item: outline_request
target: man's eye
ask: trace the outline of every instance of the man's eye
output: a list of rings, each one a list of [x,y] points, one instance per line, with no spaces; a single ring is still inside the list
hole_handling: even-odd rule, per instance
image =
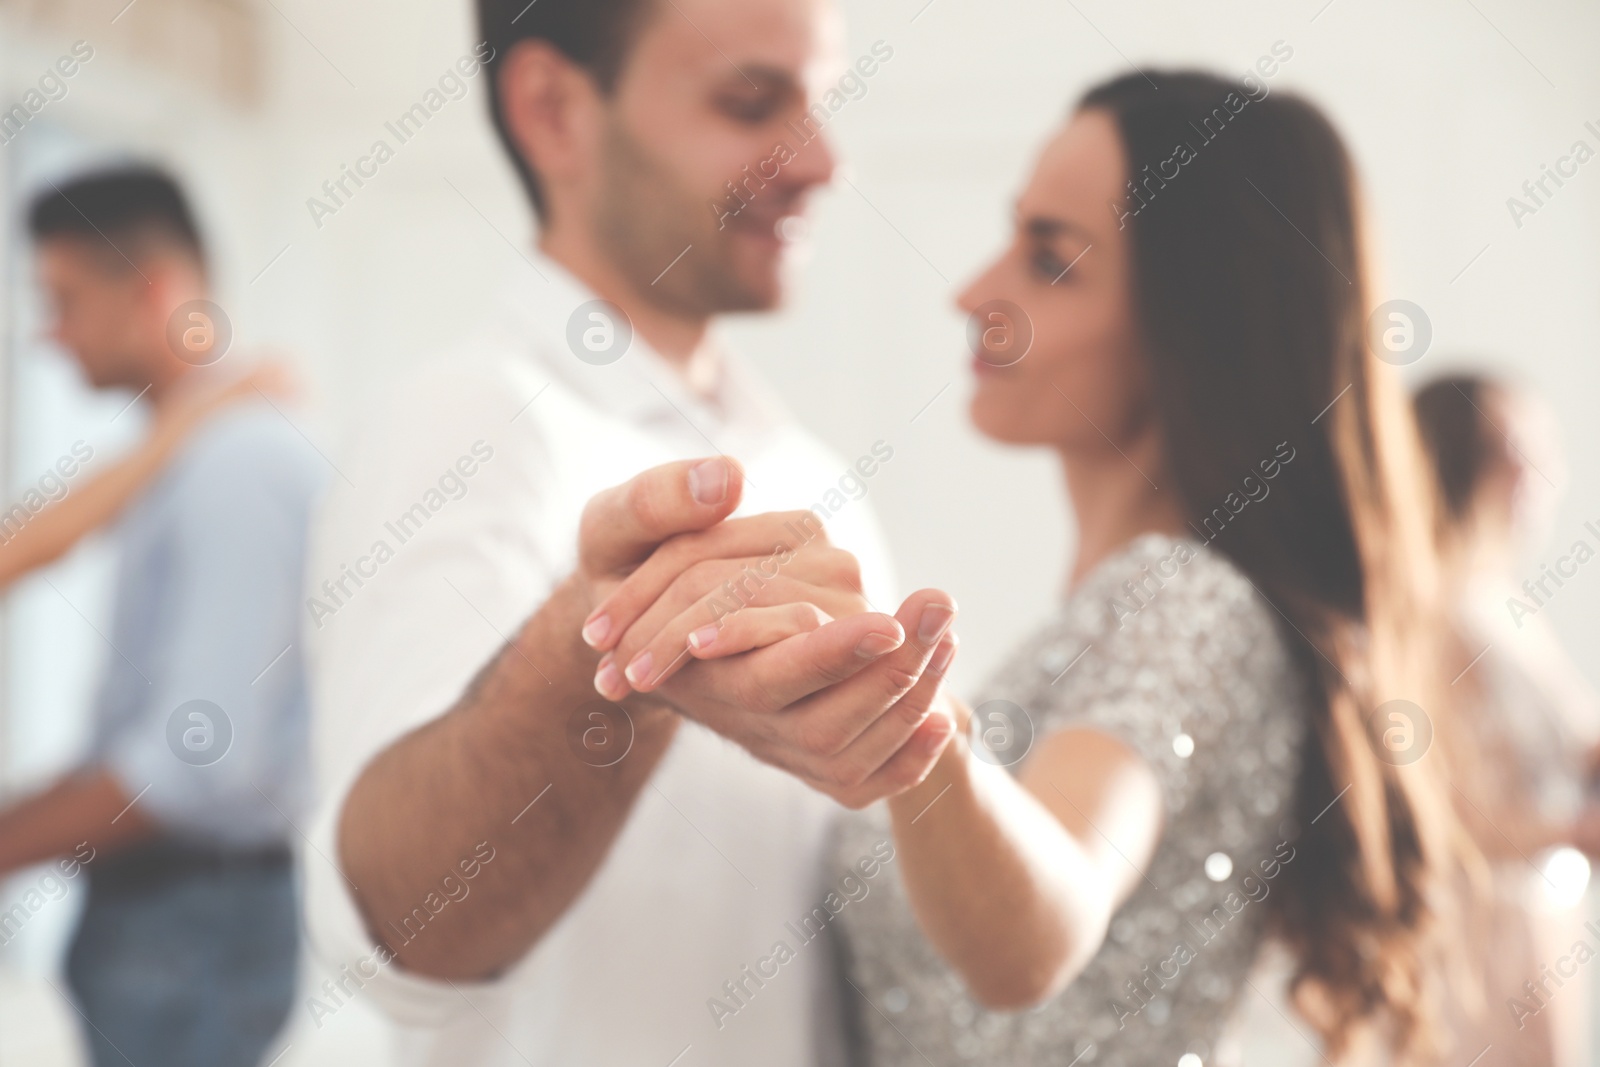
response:
[[[724,113],[736,121],[751,124],[759,124],[771,118],[776,108],[776,103],[771,97],[723,97],[718,104]]]

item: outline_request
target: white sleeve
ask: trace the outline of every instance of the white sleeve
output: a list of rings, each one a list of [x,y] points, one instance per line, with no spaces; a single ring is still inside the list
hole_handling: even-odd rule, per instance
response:
[[[338,475],[313,535],[306,593],[313,750],[318,800],[304,863],[306,919],[313,946],[334,971],[346,966],[364,983],[362,996],[410,1025],[438,1025],[471,1008],[458,986],[404,973],[393,963],[377,968],[375,950],[338,863],[337,827],[347,791],[369,761],[398,738],[447,711],[476,674],[548,595],[572,560],[554,557],[549,529],[564,525],[541,438],[537,412],[518,413],[545,383],[532,368],[510,357],[431,369],[405,384],[359,443],[356,456]],[[470,989],[476,1001],[497,994],[492,985]]]

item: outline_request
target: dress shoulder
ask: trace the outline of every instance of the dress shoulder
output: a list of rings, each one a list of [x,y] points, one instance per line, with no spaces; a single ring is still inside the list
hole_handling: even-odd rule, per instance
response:
[[[1277,612],[1235,563],[1198,541],[1147,533],[1095,569],[1059,610],[992,679],[984,694],[994,697],[974,710],[982,726],[988,713],[1017,714],[999,700],[1021,708],[1034,736],[1072,728],[1096,728],[1117,737],[1147,761],[1160,779],[1169,810],[1184,807],[1208,769],[1225,763],[1245,772],[1253,759],[1287,760],[1296,748],[1303,719],[1303,685]]]

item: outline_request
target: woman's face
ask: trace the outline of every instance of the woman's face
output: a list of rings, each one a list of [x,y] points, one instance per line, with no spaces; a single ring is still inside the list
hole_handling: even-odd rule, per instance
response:
[[[1049,445],[1069,454],[1123,448],[1153,429],[1148,372],[1137,344],[1132,304],[1129,230],[1121,229],[1113,205],[1124,204],[1126,180],[1122,144],[1113,118],[1101,110],[1079,112],[1046,145],[1016,207],[1015,233],[1009,246],[959,295],[958,304],[968,315],[977,386],[969,408],[976,427],[988,437],[1009,443]]]
[[[1553,411],[1537,396],[1516,388],[1502,387],[1491,389],[1482,401],[1482,417],[1490,424],[1484,429],[1498,458],[1477,489],[1479,513],[1497,528],[1506,530],[1517,549],[1527,550],[1538,545],[1550,532],[1567,480],[1566,462]]]

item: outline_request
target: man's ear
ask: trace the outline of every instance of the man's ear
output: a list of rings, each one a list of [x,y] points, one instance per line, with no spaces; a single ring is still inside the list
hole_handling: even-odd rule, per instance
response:
[[[136,273],[129,282],[134,287],[140,315],[146,330],[164,334],[168,320],[175,309],[186,299],[186,287],[174,262],[167,256],[143,256]]]
[[[130,282],[134,289],[142,331],[149,337],[158,341],[162,350],[170,350],[167,334],[169,320],[179,307],[189,301],[206,296],[204,275],[198,266],[184,254],[174,251],[162,250],[139,258],[138,273],[133,273]]]
[[[600,146],[604,102],[591,74],[545,40],[525,39],[512,46],[496,72],[506,126],[517,151],[547,187],[589,178]]]

